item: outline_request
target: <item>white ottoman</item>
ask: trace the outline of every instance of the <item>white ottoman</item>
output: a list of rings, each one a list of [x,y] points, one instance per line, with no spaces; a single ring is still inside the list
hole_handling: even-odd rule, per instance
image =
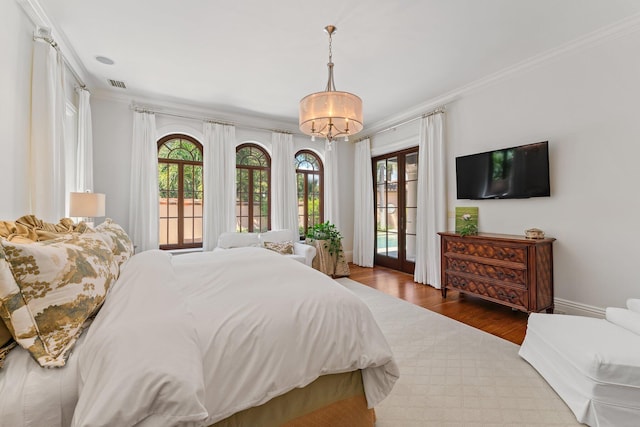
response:
[[[603,319],[577,316],[532,313],[529,318],[525,339],[519,352],[520,356],[533,366],[553,388],[574,413],[578,421],[593,426],[640,426],[640,336]]]

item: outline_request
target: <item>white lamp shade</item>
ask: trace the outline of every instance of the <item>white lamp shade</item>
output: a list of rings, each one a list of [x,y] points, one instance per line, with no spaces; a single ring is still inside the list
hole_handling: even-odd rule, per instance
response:
[[[362,100],[357,96],[349,92],[333,91],[324,91],[310,94],[301,100],[299,106],[299,127],[302,132],[308,135],[312,135],[324,132],[330,122],[339,129],[339,132],[345,132],[348,125],[348,135],[353,135],[361,131],[363,127]]]
[[[69,214],[73,217],[86,217],[90,218],[97,217],[101,217],[105,215],[105,194],[99,193],[77,192],[70,192],[70,205]]]

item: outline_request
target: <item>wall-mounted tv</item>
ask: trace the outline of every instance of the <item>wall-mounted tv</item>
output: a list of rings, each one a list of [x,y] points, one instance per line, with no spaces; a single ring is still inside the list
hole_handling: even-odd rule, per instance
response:
[[[456,157],[457,199],[502,199],[540,197],[550,196],[548,149],[548,141],[536,143],[469,155]]]

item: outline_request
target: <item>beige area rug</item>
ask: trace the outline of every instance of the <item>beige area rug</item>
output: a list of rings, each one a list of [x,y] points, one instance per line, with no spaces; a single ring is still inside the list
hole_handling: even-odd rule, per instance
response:
[[[352,291],[368,305],[392,348],[401,374],[392,392],[376,409],[376,427],[454,426],[580,426],[571,411],[537,372],[525,361],[518,356],[519,346],[459,322],[383,293],[349,279],[343,278],[337,281]]]

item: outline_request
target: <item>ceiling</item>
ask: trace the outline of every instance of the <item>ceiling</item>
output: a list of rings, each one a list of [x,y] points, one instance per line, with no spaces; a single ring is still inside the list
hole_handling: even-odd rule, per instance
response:
[[[109,90],[116,94],[191,105],[196,107],[276,120],[297,126],[298,100],[310,93],[324,90],[327,81],[328,37],[323,28],[330,23],[338,27],[333,37],[333,58],[336,89],[355,93],[363,99],[366,129],[408,110],[424,105],[460,88],[640,13],[640,0],[334,0],[311,1],[291,0],[113,0],[105,1],[71,0],[36,0],[54,27],[54,37],[59,38],[86,77],[89,88],[96,93]],[[108,78],[125,82],[127,89],[109,87]],[[96,55],[113,59],[113,66],[96,61]]]

